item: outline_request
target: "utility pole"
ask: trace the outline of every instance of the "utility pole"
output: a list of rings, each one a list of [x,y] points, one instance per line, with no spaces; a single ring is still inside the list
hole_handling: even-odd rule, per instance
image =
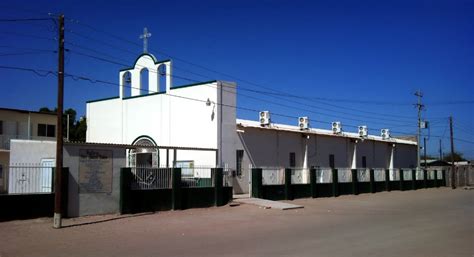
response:
[[[452,189],[454,189],[456,188],[455,179],[455,173],[454,156],[454,152],[453,133],[453,121],[452,116],[449,117],[450,125],[450,133],[451,151],[451,185]]]
[[[58,84],[57,107],[57,134],[56,151],[55,184],[54,188],[55,192],[53,227],[56,228],[61,228],[62,224],[62,209],[61,202],[62,178],[63,156],[63,106],[64,84],[64,15],[59,15],[59,24],[58,28],[59,36],[58,41],[59,45],[58,52]]]
[[[70,120],[70,116],[71,115],[67,114],[67,132],[66,141],[69,142],[69,135],[70,123],[69,125]]]
[[[427,167],[427,158],[426,153],[427,155],[426,150],[426,137],[423,138],[424,143],[423,147],[424,153],[424,166],[426,170]]]
[[[415,96],[417,96],[418,100],[416,105],[415,103],[415,105],[418,110],[418,116],[417,135],[417,169],[420,169],[420,145],[421,127],[421,111],[423,110],[424,106],[422,103],[421,99],[423,96],[421,90],[419,90],[415,92]]]
[[[442,160],[443,159],[442,148],[442,139],[439,139],[439,160]]]

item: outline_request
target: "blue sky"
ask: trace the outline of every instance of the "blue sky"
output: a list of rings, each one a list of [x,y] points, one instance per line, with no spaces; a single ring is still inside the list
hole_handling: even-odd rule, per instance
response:
[[[423,132],[428,139],[428,153],[437,154],[440,137],[446,153],[449,149],[448,115],[454,115],[455,128],[456,150],[462,151],[468,158],[474,158],[474,135],[473,109],[474,79],[474,1],[212,1],[5,1],[0,4],[1,19],[47,17],[47,13],[64,13],[66,17],[66,73],[75,74],[118,83],[118,72],[123,66],[93,59],[79,54],[92,55],[130,66],[142,50],[139,35],[146,26],[152,34],[149,43],[149,51],[159,59],[174,59],[174,86],[215,79],[235,81],[239,86],[238,106],[292,116],[309,116],[313,127],[329,128],[329,122],[338,120],[345,124],[348,131],[355,130],[352,126],[367,124],[371,134],[379,134],[379,128],[391,128],[394,134],[413,134],[416,130],[415,90],[423,90],[426,109],[422,116],[431,122],[431,129]],[[32,68],[56,71],[56,29],[51,21],[30,21],[26,22],[0,22],[0,65]],[[51,75],[42,77],[30,72],[0,69],[3,80],[0,106],[35,110],[43,106],[54,107],[56,102],[56,78]],[[67,77],[65,91],[65,105],[85,114],[85,101],[118,95],[118,87],[73,80]],[[305,98],[273,96],[251,92],[246,89],[285,93]],[[256,119],[257,113],[238,110],[239,118]],[[274,115],[273,120],[284,123],[295,123],[297,119]]]

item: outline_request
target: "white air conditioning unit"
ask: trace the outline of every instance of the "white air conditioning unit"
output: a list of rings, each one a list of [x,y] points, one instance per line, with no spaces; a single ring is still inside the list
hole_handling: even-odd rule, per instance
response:
[[[363,125],[365,126],[359,126],[358,129],[358,133],[360,137],[367,137],[368,135],[368,130],[367,126]]]
[[[270,116],[270,112],[268,111],[262,111],[259,113],[259,117],[260,125],[262,126],[266,126],[270,125],[271,121]]]
[[[381,129],[381,135],[382,139],[386,140],[390,138],[390,130],[388,129]]]
[[[335,134],[340,134],[342,131],[342,127],[341,122],[337,121],[336,122],[332,122],[332,132]]]
[[[309,129],[309,121],[308,117],[299,117],[298,120],[298,125],[300,129],[301,130],[305,130]]]

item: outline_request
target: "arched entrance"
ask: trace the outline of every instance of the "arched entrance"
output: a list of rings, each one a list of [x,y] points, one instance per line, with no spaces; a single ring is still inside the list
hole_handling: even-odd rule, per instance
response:
[[[133,145],[137,146],[137,148],[129,150],[129,167],[159,167],[159,151],[156,144],[153,139],[147,136],[141,136],[135,140],[132,144]]]

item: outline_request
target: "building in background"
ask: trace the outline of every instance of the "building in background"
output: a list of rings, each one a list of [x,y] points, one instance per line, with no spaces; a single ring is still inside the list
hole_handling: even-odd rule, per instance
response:
[[[127,166],[132,167],[142,166],[153,167],[175,167],[190,168],[201,165],[226,167],[235,174],[234,185],[234,193],[249,193],[249,177],[250,167],[299,167],[307,169],[313,167],[376,168],[412,168],[416,166],[417,154],[417,143],[411,140],[390,137],[389,130],[382,130],[380,136],[369,135],[367,127],[363,126],[358,131],[350,132],[343,131],[338,122],[332,130],[311,128],[306,117],[295,121],[295,126],[272,123],[268,112],[259,113],[259,121],[243,120],[236,120],[236,84],[222,81],[211,81],[176,87],[172,86],[171,80],[172,64],[170,60],[158,61],[152,54],[143,54],[137,58],[133,67],[121,70],[119,74],[120,87],[118,96],[110,98],[87,102],[87,142],[131,145],[135,146],[127,151]],[[212,151],[169,151],[162,146],[210,149]],[[148,146],[141,149],[137,146]]]
[[[311,128],[302,129],[295,119],[295,125],[274,124],[262,125],[260,121],[242,120],[237,120],[236,167],[236,178],[233,185],[235,193],[249,193],[250,168],[254,167],[269,168],[269,169],[291,167],[307,169],[312,168],[381,168],[385,169],[404,168],[416,168],[417,156],[416,152],[417,146],[416,141],[371,135],[361,137],[359,133],[341,131],[336,133],[332,130]]]
[[[14,109],[0,108],[0,191],[7,191],[8,172],[7,169],[10,163],[11,145],[11,140],[20,139],[28,140],[51,141],[56,141],[56,115],[52,113],[46,113],[33,111]]]

